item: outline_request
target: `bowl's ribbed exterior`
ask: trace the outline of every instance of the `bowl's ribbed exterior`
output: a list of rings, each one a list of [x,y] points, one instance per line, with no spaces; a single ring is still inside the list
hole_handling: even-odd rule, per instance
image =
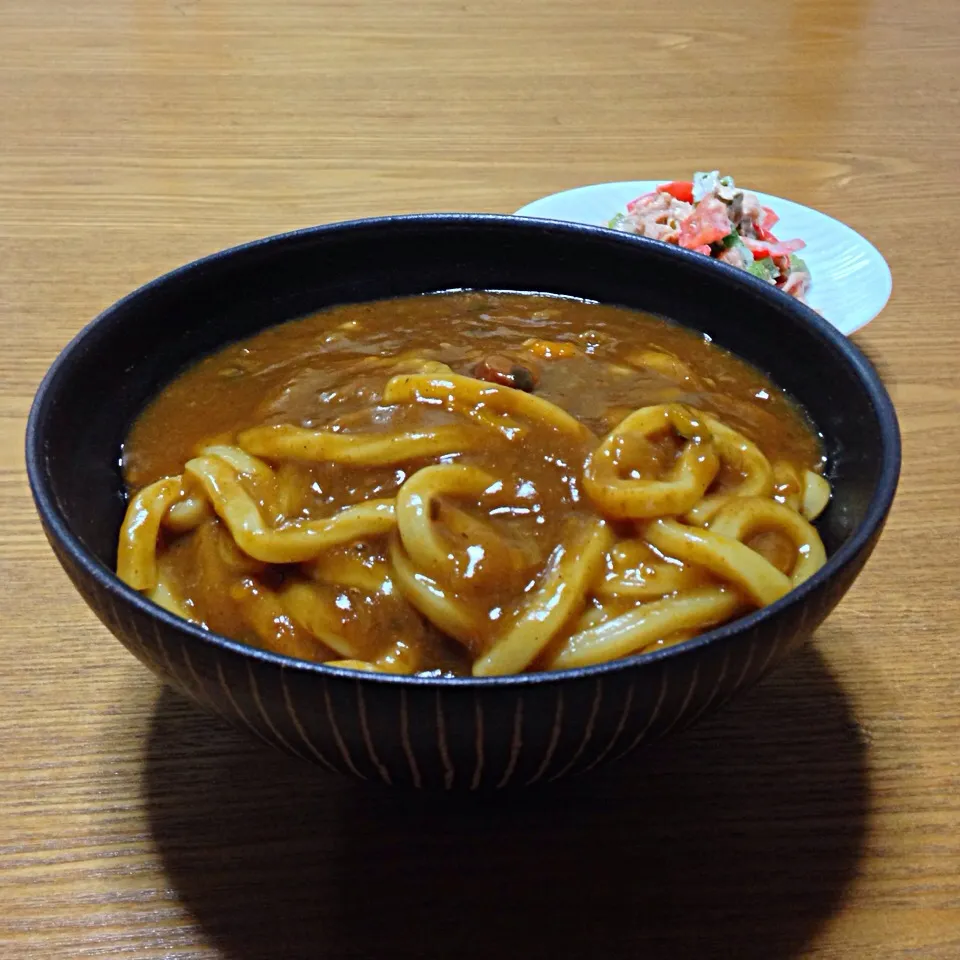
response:
[[[481,790],[530,785],[588,771],[629,754],[641,744],[688,727],[755,683],[811,634],[849,588],[875,542],[817,591],[745,632],[669,657],[592,676],[557,676],[533,684],[508,686],[415,685],[378,682],[361,673],[354,678],[282,666],[271,660],[211,644],[198,644],[195,638],[118,599],[103,582],[84,571],[50,538],[54,551],[73,583],[106,627],[157,676],[236,727],[289,754],[331,770],[366,780],[421,789]]]

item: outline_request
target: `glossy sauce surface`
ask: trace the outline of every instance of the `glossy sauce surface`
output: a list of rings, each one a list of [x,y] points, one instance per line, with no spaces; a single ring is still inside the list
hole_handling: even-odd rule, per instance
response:
[[[216,517],[184,535],[163,534],[162,563],[191,616],[218,632],[279,651],[321,660],[335,659],[328,647],[282,610],[271,616],[262,596],[299,577],[325,596],[333,628],[345,635],[362,660],[391,659],[386,649],[400,641],[399,657],[409,670],[463,673],[513,616],[559,543],[596,513],[581,487],[584,461],[600,440],[632,411],[652,404],[681,403],[706,411],[755,442],[768,459],[819,470],[821,451],[815,433],[794,404],[762,374],[698,334],[636,311],[547,297],[479,292],[438,295],[339,307],[267,330],[208,357],[167,386],[136,422],[124,449],[124,475],[132,493],[161,477],[181,474],[184,464],[210,443],[234,444],[239,432],[258,425],[289,424],[350,434],[394,434],[461,425],[464,418],[436,403],[382,405],[383,388],[392,376],[446,368],[467,376],[522,373],[522,384],[576,418],[590,431],[579,437],[525,423],[512,437],[490,430],[468,448],[383,466],[275,459],[275,479],[265,484],[250,476],[243,481],[275,529],[330,516],[346,506],[396,496],[403,483],[424,465],[453,462],[483,468],[499,481],[499,488],[481,498],[442,499],[437,507],[456,576],[455,596],[486,626],[468,641],[453,642],[405,601],[397,589],[370,591],[358,586],[368,575],[372,582],[389,567],[387,540],[374,538],[335,547],[316,560],[295,566],[266,565],[242,556]],[[673,437],[628,453],[654,460],[652,468],[667,469],[680,450]],[[736,480],[725,466],[713,487],[721,491]],[[771,541],[765,554],[775,556],[779,545]]]

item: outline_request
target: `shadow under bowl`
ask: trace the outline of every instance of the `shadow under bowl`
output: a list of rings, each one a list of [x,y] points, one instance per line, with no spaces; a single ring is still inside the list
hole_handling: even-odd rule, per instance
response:
[[[435,214],[337,223],[257,241],[187,265],[151,282],[105,311],[68,345],[46,375],[33,404],[27,428],[26,455],[30,484],[46,535],[71,581],[107,628],[161,679],[273,746],[331,769],[375,781],[425,788],[485,789],[557,779],[624,756],[642,743],[688,726],[753,684],[809,636],[849,588],[876,544],[894,496],[900,465],[899,429],[891,402],[872,366],[854,346],[810,309],[739,270],[679,248],[598,228],[502,216]],[[822,433],[834,498],[818,524],[830,558],[820,571],[777,603],[677,646],[586,669],[482,679],[437,679],[357,673],[286,658],[205,631],[164,611],[119,581],[113,572],[125,496],[119,461],[125,435],[147,402],[184,367],[227,343],[328,306],[453,289],[503,290],[553,293],[645,310],[702,332],[763,371],[803,405]]]

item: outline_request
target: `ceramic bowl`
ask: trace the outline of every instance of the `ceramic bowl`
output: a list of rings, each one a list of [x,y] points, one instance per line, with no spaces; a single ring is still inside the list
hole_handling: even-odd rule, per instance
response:
[[[274,747],[330,769],[374,781],[420,788],[487,789],[551,781],[625,756],[643,743],[683,729],[748,689],[810,635],[850,587],[877,542],[896,489],[900,460],[898,426],[892,404],[875,371],[857,348],[814,312],[733,268],[687,251],[594,227],[512,217],[440,214],[363,220],[322,226],[247,244],[187,265],[155,280],[106,310],[67,346],[40,385],[28,422],[26,454],[30,483],[45,533],[71,581],[107,628],[156,675],[209,710]],[[586,669],[484,679],[434,679],[358,673],[286,658],[216,635],[167,613],[122,583],[113,573],[117,537],[126,502],[118,461],[126,432],[149,399],[187,364],[235,339],[330,305],[461,288],[548,292],[643,309],[701,331],[768,374],[803,404],[823,434],[834,500],[818,524],[830,558],[818,573],[775,604],[677,646]]]

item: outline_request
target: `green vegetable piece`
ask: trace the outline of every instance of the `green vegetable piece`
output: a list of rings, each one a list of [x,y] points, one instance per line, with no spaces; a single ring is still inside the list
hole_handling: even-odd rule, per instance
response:
[[[767,282],[775,282],[779,275],[779,270],[771,257],[764,257],[756,260],[747,267],[747,271],[753,275]]]
[[[721,250],[727,250],[738,247],[743,258],[745,268],[750,269],[754,262],[754,256],[752,251],[744,244],[740,235],[735,231],[725,237],[721,242]]]
[[[805,273],[810,274],[809,268],[805,261],[795,253],[790,253],[790,262],[792,270]]]
[[[625,220],[625,215],[621,213],[618,213],[608,222],[607,227],[617,229]]]

